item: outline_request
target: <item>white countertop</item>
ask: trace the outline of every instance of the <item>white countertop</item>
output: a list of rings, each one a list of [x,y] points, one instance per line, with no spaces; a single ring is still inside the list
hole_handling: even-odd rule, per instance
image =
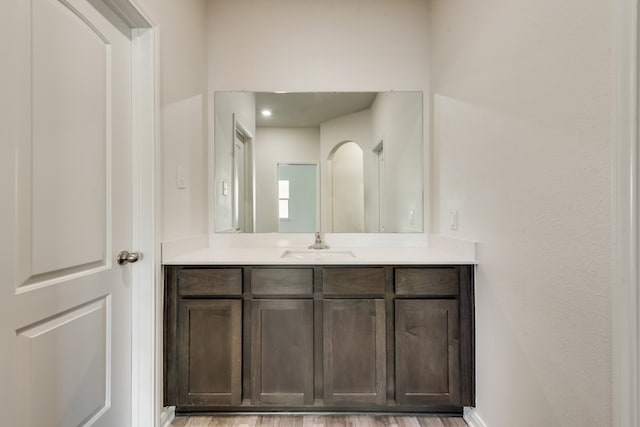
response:
[[[163,264],[168,265],[362,265],[366,264],[403,265],[435,265],[476,264],[475,260],[450,254],[439,250],[425,247],[392,247],[388,248],[374,247],[331,247],[329,251],[351,252],[355,256],[342,255],[328,256],[321,250],[312,251],[302,247],[209,247],[191,251],[178,256],[163,259]],[[299,258],[282,256],[287,250],[311,253],[309,257]],[[314,256],[317,252],[318,256]]]

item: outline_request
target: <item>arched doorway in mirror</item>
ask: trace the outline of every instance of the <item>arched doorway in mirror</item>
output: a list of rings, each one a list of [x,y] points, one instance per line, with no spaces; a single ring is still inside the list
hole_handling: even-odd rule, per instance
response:
[[[345,141],[336,145],[328,156],[328,161],[330,173],[331,189],[330,199],[331,205],[332,232],[347,232],[351,233],[364,232],[364,173],[363,150],[355,141]]]

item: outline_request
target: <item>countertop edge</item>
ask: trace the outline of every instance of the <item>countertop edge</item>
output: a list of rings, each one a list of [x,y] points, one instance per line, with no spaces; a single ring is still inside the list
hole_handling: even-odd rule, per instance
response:
[[[163,259],[162,265],[198,265],[202,266],[231,265],[339,265],[347,266],[354,265],[476,265],[477,261],[469,258],[456,256],[445,252],[424,247],[416,248],[334,248],[340,251],[350,251],[356,254],[354,258],[341,257],[329,258],[322,258],[320,252],[317,258],[312,256],[301,258],[290,258],[281,256],[288,249],[282,248],[204,248],[171,258]],[[290,248],[296,250],[305,251],[301,248]]]

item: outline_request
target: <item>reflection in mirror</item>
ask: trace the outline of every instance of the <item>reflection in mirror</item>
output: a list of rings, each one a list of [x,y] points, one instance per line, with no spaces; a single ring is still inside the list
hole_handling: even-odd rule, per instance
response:
[[[278,164],[278,210],[279,232],[313,232],[318,230],[317,216],[317,164]]]
[[[215,92],[214,97],[214,173],[213,210],[216,232],[370,232],[423,232],[423,116],[421,92],[276,93],[254,92]]]
[[[331,173],[331,199],[333,232],[364,232],[364,183],[363,160],[363,150],[358,144],[352,141],[348,141],[336,146],[329,156],[328,162]]]

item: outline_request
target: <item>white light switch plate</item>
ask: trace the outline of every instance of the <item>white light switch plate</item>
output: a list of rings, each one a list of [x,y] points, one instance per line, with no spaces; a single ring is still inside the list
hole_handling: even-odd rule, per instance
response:
[[[456,210],[449,210],[449,229],[454,231],[458,229],[458,211]]]
[[[177,166],[176,179],[176,188],[181,189],[186,189],[188,186],[188,174],[186,168],[181,166]]]

